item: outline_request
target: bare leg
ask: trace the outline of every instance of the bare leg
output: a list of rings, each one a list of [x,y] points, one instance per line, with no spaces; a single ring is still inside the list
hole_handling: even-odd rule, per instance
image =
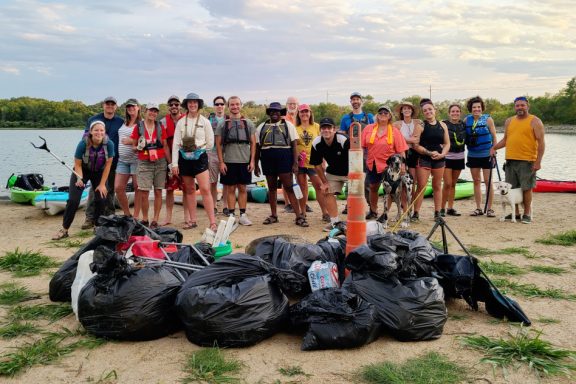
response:
[[[486,187],[486,192],[488,195],[488,202],[487,209],[492,209],[492,205],[493,195],[494,193],[492,183],[489,184],[490,174],[491,169],[483,169],[482,172],[483,173],[484,183]]]
[[[139,199],[137,194],[138,188],[137,176],[136,174],[132,174],[132,180],[133,188],[135,192],[134,205],[134,218],[138,218],[140,214],[142,205],[142,201]]]
[[[226,205],[229,211],[234,210],[236,205],[236,193],[235,195],[236,190],[235,185],[229,186],[231,185],[227,185],[226,188],[227,194],[225,197]]]
[[[114,186],[115,193],[119,203],[124,215],[129,216],[131,215],[128,201],[126,193],[126,186],[130,177],[130,174],[120,174],[116,173],[115,177]]]
[[[154,214],[153,221],[158,222],[162,206],[162,189],[154,189]]]
[[[320,191],[321,181],[318,175],[313,175],[315,176],[309,176],[309,178],[316,192],[316,197],[319,205],[321,209],[323,215],[328,213],[326,207],[325,208],[326,203],[325,202],[326,196],[322,193]]]
[[[191,176],[183,176],[184,189],[183,193],[185,198],[189,216],[189,222],[187,219],[186,223],[195,223],[197,219],[196,212],[195,178]]]
[[[433,196],[434,204],[434,208],[435,212],[440,210],[442,199],[442,176],[444,173],[444,168],[431,169],[432,179]]]
[[[266,175],[266,179],[268,186],[269,203],[271,211],[271,216],[273,216],[277,217],[277,190],[276,186],[277,180],[277,176],[274,176]]]
[[[455,196],[455,190],[457,183],[458,180],[461,173],[461,170],[452,170],[451,175],[451,187],[448,192],[450,194],[447,196],[448,206],[449,209],[453,209],[454,202]],[[443,198],[444,200],[444,196],[443,194]]]
[[[212,227],[216,226],[216,221],[214,211],[214,204],[211,193],[210,188],[209,175],[209,171],[207,170],[195,176],[196,177],[203,200],[204,207],[209,219],[211,229],[215,229]]]
[[[142,218],[145,222],[149,220],[148,214],[149,208],[149,191],[141,190],[140,189],[137,193],[142,202]]]
[[[471,174],[474,184],[474,199],[476,204],[476,208],[480,210],[481,210],[482,197],[481,186],[481,175],[480,173],[481,169],[479,168],[471,168],[470,170]]]
[[[450,195],[450,191],[452,187],[452,169],[446,168],[445,168],[443,176],[442,202],[441,207],[443,209],[445,209],[448,200]]]
[[[239,209],[246,209],[247,205],[247,190],[246,185],[240,184],[239,183],[236,187],[238,188],[238,203]]]
[[[380,183],[370,183],[369,186],[369,193],[370,211],[375,212],[379,211],[378,210],[378,188],[379,190]],[[386,210],[386,206],[384,209]]]
[[[171,223],[172,222],[172,218],[174,202],[174,190],[168,190],[167,188],[166,193],[166,214],[164,222],[160,225],[167,225]],[[184,202],[184,197],[183,200]]]
[[[418,197],[415,203],[414,208],[414,213],[418,213],[420,210],[423,201],[424,195],[423,191],[425,190],[431,171],[430,169],[422,168],[417,168],[416,172],[418,181],[417,192],[416,196]]]
[[[282,183],[285,195],[285,202],[289,201],[293,208],[296,218],[299,218],[301,215],[300,206],[296,197],[293,190],[292,183],[292,173],[284,173],[278,175]]]
[[[526,191],[522,191],[522,199],[524,203],[524,214],[527,216],[532,216],[532,190],[530,189]],[[516,214],[520,214],[521,213],[517,211]],[[516,206],[516,208],[518,211],[518,206]]]

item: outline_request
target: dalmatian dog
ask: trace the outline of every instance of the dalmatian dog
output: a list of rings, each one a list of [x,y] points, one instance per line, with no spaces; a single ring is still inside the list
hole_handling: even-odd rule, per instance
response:
[[[388,166],[384,172],[383,188],[384,190],[384,214],[379,217],[378,221],[384,225],[384,229],[388,227],[388,196],[390,196],[393,202],[396,204],[397,208],[396,222],[398,222],[402,215],[402,194],[404,194],[408,197],[406,203],[409,208],[411,204],[411,199],[414,182],[410,174],[406,173],[401,176],[401,165],[405,163],[405,158],[397,154],[396,154],[389,157],[387,161]],[[402,229],[409,227],[411,213],[407,212],[401,224]]]
[[[523,193],[521,188],[512,188],[512,185],[510,183],[503,181],[498,181],[494,183],[495,195],[500,195],[501,202],[503,213],[499,221],[506,221],[506,207],[510,206],[511,211],[510,216],[512,222],[516,223],[516,218],[515,211],[516,205],[523,204]]]

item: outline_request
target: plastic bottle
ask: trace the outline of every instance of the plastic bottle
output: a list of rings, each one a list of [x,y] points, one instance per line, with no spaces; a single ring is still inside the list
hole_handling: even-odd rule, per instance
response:
[[[297,199],[299,200],[303,198],[303,194],[301,189],[300,187],[294,178],[293,179],[293,185],[292,185],[294,193]]]
[[[56,183],[52,183],[51,190],[54,192],[58,192],[58,187],[54,184]]]

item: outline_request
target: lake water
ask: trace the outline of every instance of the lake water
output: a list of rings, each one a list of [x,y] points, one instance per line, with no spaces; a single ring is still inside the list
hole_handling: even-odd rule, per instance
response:
[[[40,173],[44,175],[45,183],[49,185],[54,182],[58,185],[67,185],[71,173],[46,151],[33,148],[30,142],[41,145],[42,141],[38,136],[44,137],[50,150],[64,161],[69,166],[73,166],[73,155],[76,147],[82,136],[83,130],[0,130],[0,150],[1,156],[4,160],[0,163],[0,174],[1,194],[6,195],[6,182],[12,173]],[[541,178],[568,180],[576,180],[576,135],[546,134],[546,150],[542,170],[538,173]],[[504,163],[504,149],[498,152],[498,162],[500,169]],[[463,178],[471,180],[470,172],[466,169],[462,174]],[[501,133],[497,136],[501,139]],[[495,181],[498,176],[494,175]]]

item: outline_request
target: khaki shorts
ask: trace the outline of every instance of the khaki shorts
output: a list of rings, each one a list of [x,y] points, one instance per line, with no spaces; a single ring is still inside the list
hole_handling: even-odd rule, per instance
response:
[[[329,173],[326,173],[326,178],[330,186],[330,190],[335,194],[340,194],[343,188],[343,187],[348,180],[348,176],[339,176],[333,175]]]
[[[209,178],[210,183],[217,183],[220,171],[219,170],[219,161],[217,153],[212,151],[207,152],[208,156],[208,160]]]
[[[536,173],[532,169],[534,163],[529,161],[517,160],[507,160],[504,167],[505,171],[505,181],[511,184],[513,188],[520,188],[524,191],[530,190],[536,187]]]
[[[153,162],[146,160],[139,160],[138,165],[137,178],[138,176],[138,190],[149,191],[153,189],[162,189],[165,187],[167,171],[167,162],[165,158],[163,158]]]

